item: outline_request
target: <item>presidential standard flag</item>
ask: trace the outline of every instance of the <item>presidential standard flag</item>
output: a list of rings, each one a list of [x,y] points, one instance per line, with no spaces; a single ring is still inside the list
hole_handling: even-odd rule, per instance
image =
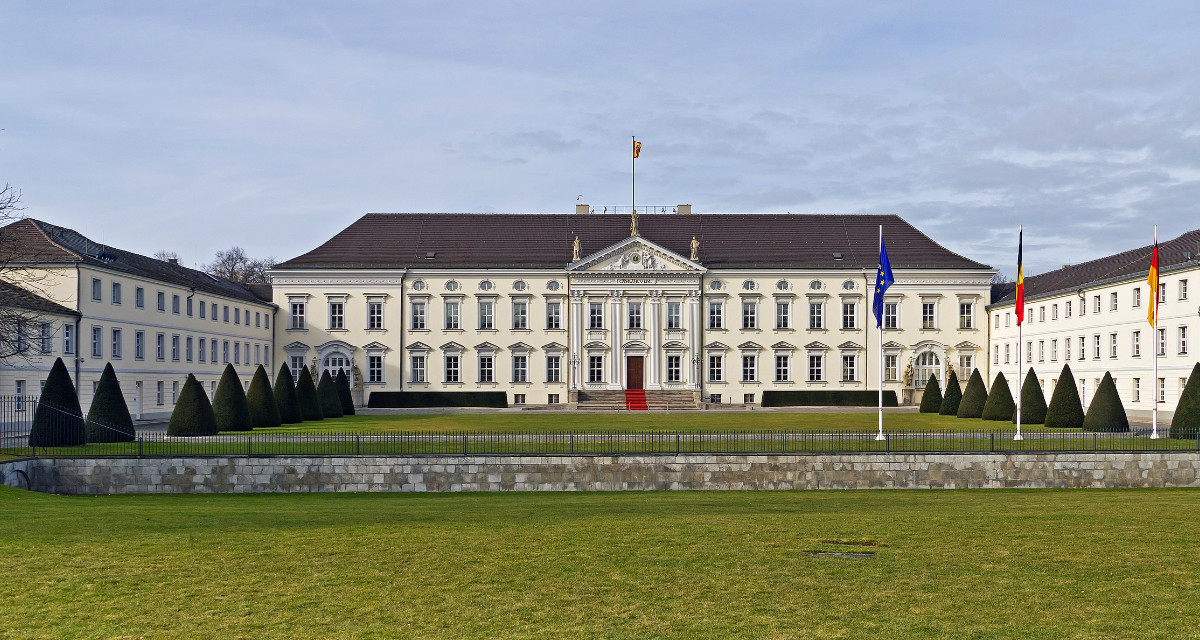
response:
[[[635,159],[639,157],[642,145],[643,144],[639,141],[634,140],[633,145],[633,156]]]
[[[881,234],[879,260],[873,302],[873,311],[877,321],[877,327],[882,328],[884,306],[884,293],[895,282],[885,244]]]

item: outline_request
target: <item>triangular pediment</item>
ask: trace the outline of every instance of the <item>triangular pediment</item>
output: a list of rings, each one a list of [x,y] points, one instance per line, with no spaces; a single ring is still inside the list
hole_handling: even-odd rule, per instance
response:
[[[703,348],[710,350],[727,350],[728,346],[722,343],[718,342],[712,342],[708,344]]]
[[[692,273],[699,274],[707,271],[702,265],[639,236],[633,236],[583,258],[569,265],[568,271],[575,273],[666,273]]]
[[[298,341],[294,341],[286,345],[284,348],[285,351],[306,351],[310,348],[308,345],[302,342]]]
[[[750,341],[738,345],[738,348],[742,350],[759,350],[762,348],[760,344]]]
[[[979,350],[980,347],[968,341],[964,341],[956,345],[955,348],[959,350]]]
[[[495,345],[489,342],[484,342],[473,347],[478,351],[486,352],[487,351],[497,351],[499,348]]]
[[[523,351],[527,352],[533,350],[532,346],[522,342],[518,342],[509,346],[510,351],[519,352]]]
[[[824,350],[828,349],[828,346],[820,342],[815,341],[805,345],[805,348],[811,350]]]
[[[847,350],[860,350],[863,348],[858,344],[851,341],[847,341],[839,345],[838,349]]]
[[[431,346],[419,341],[407,346],[406,349],[412,351],[431,351]]]
[[[372,342],[363,346],[364,351],[369,351],[390,350],[390,348],[383,344],[378,342]]]
[[[543,346],[542,349],[549,352],[562,351],[566,349],[565,345],[560,344],[556,342],[552,342]]]
[[[903,345],[897,342],[893,341],[889,341],[883,344],[884,349],[902,349]]]
[[[460,352],[466,349],[462,345],[456,342],[451,341],[440,346],[441,351],[453,352]]]
[[[772,345],[772,349],[781,350],[794,350],[795,348],[792,344],[782,341],[776,343]]]

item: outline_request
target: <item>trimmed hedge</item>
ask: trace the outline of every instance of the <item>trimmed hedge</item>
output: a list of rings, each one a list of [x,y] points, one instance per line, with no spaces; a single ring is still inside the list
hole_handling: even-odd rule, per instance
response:
[[[251,417],[245,392],[241,382],[232,364],[227,364],[218,384],[213,400],[212,405],[219,431],[248,431],[252,429]]]
[[[1107,371],[1090,404],[1084,419],[1083,429],[1088,431],[1105,432],[1126,432],[1130,431],[1128,419],[1111,374]]]
[[[1076,381],[1068,364],[1064,366],[1051,397],[1045,416],[1045,426],[1052,429],[1079,428],[1083,426],[1085,416],[1078,392]]]
[[[62,359],[57,358],[50,371],[38,402],[29,436],[30,447],[78,446],[86,443],[86,433],[83,415],[75,388],[69,373]]]
[[[995,377],[981,416],[985,420],[1011,420],[1016,408],[1008,383],[1002,371]]]
[[[931,374],[923,392],[919,410],[920,413],[938,413],[942,404],[943,398],[938,380],[934,374]]]
[[[272,428],[281,426],[281,419],[265,369],[262,365],[259,365],[254,374],[246,394],[251,428]]]
[[[273,390],[273,394],[280,418],[281,424],[295,424],[303,421],[296,389],[296,384],[287,364],[282,364],[278,373]]]
[[[304,421],[324,420],[324,416],[315,384],[307,367],[302,367],[296,386],[296,393],[301,416]]]
[[[414,408],[437,407],[474,407],[507,408],[507,393],[498,391],[454,392],[410,392],[371,392],[368,398],[367,408]]]
[[[962,395],[961,385],[958,380],[956,372],[951,370],[948,375],[946,391],[945,391],[941,405],[938,412],[941,415],[946,415],[955,416],[961,403]]]
[[[1194,367],[1180,398],[1172,418],[1169,435],[1171,438],[1196,439],[1200,433],[1200,363],[1197,363]]]
[[[215,435],[218,431],[216,417],[209,399],[202,386],[193,375],[189,374],[184,384],[168,425],[167,435],[186,437]]]
[[[763,391],[761,407],[808,406],[851,406],[872,407],[878,405],[878,391],[824,390],[805,391],[801,390],[786,390],[782,391]],[[883,394],[883,405],[889,407],[896,407],[898,404],[896,392],[885,390]]]
[[[1021,389],[1021,419],[1022,425],[1029,424],[1044,424],[1048,410],[1041,384],[1036,375],[1032,366],[1028,372]],[[1015,410],[1011,419],[1015,424],[1016,416]]]
[[[353,398],[348,378],[343,370],[339,369],[338,373],[335,379],[335,383],[341,405],[343,415],[354,415],[355,413]]]
[[[100,379],[85,421],[86,441],[94,443],[127,442],[135,440],[135,431],[132,418],[111,363],[107,363]]]
[[[322,413],[325,418],[340,418],[344,416],[341,407],[341,403],[336,386],[332,378],[326,370],[321,376],[317,389],[317,394],[320,402]]]
[[[980,373],[978,369],[974,369],[962,397],[957,414],[957,418],[980,418],[988,398],[988,394]]]

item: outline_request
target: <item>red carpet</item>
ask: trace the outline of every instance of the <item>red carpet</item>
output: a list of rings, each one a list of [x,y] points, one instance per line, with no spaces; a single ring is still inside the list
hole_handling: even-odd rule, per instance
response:
[[[627,410],[637,410],[644,411],[648,410],[645,391],[641,389],[627,389],[625,392]]]

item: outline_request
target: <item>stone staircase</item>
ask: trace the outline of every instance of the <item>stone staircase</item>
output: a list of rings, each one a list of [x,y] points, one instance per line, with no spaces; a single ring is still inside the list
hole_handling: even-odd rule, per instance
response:
[[[656,411],[670,411],[699,410],[700,406],[695,401],[693,392],[689,390],[646,390],[645,395],[645,401],[649,410]],[[593,390],[579,392],[579,400],[577,408],[586,411],[620,411],[627,410],[627,398],[625,390]]]

